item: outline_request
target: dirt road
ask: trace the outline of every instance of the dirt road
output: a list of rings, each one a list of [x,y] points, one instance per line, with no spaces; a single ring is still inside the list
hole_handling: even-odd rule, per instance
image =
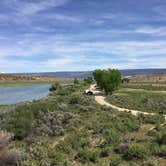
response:
[[[157,115],[154,113],[144,112],[136,110],[129,109],[123,108],[113,105],[109,103],[104,99],[106,99],[105,96],[101,95],[100,96],[99,90],[96,90],[96,86],[97,85],[93,84],[90,86],[90,90],[95,94],[99,94],[94,96],[96,97],[95,98],[96,102],[100,104],[100,105],[104,105],[112,108],[120,112],[130,112],[131,114],[136,116],[140,114],[149,115]],[[166,121],[166,115],[164,115],[165,119]]]

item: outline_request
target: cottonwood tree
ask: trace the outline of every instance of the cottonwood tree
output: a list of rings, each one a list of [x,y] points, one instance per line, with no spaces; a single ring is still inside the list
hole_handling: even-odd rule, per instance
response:
[[[93,73],[94,79],[96,80],[97,84],[99,87],[100,88],[105,91],[106,94],[112,94],[114,90],[116,90],[120,84],[121,82],[121,75],[120,71],[116,69],[101,70],[97,69],[99,70],[95,70]]]

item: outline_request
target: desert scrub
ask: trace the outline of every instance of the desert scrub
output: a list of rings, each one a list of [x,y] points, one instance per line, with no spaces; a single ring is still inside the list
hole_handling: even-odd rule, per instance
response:
[[[151,93],[141,92],[122,92],[120,93],[108,96],[107,99],[109,102],[120,107],[124,107],[125,108],[138,110],[148,112],[153,112],[162,114],[166,114],[165,109],[166,111],[166,94]]]
[[[143,145],[137,144],[133,144],[129,146],[124,155],[124,158],[128,160],[137,159],[145,159],[148,155],[149,153],[147,149]]]
[[[156,141],[160,144],[166,145],[166,131],[163,127],[161,130],[157,132],[156,137]]]
[[[87,131],[83,132],[81,132],[76,130],[74,131],[73,131],[69,134],[67,136],[64,140],[59,143],[56,147],[57,150],[62,152],[68,154],[72,153],[74,151],[78,151],[80,149],[90,148],[91,146],[90,141],[86,132]]]
[[[139,113],[138,118],[141,123],[148,124],[159,124],[164,123],[165,119],[162,115],[148,115],[140,114]]]
[[[140,127],[140,123],[138,119],[137,118],[133,118],[133,116],[128,116],[124,122],[124,127],[126,127],[126,130],[131,131],[129,132],[134,131],[138,131]]]
[[[3,128],[9,130],[7,131],[12,132],[15,134],[15,138],[20,140],[23,139],[29,135],[33,134],[34,135],[50,135],[55,136],[62,135],[66,128],[74,127],[76,125],[80,123],[80,119],[77,115],[70,112],[56,111],[58,108],[57,104],[52,102],[47,101],[47,103],[39,101],[40,102],[36,102],[22,106],[18,106],[15,111],[14,111],[2,117],[1,123]]]
[[[99,165],[97,166],[106,165],[124,165],[128,166],[133,164],[135,161],[135,154],[142,157],[142,147],[147,150],[150,149],[154,153],[150,153],[149,160],[153,157],[156,158],[165,154],[164,149],[166,145],[157,141],[158,136],[163,127],[153,130],[153,135],[145,135],[148,133],[148,129],[142,133],[141,124],[147,125],[152,122],[146,117],[136,117],[128,113],[124,113],[115,111],[110,108],[102,107],[96,103],[93,96],[87,96],[82,93],[87,87],[83,86],[80,80],[79,86],[74,86],[62,87],[56,91],[52,92],[50,96],[46,99],[41,100],[21,105],[15,107],[13,111],[0,115],[0,124],[1,128],[9,130],[15,134],[15,140],[13,140],[12,145],[24,152],[26,157],[20,164],[24,166],[31,165],[71,165],[75,163],[79,165]],[[130,162],[123,157],[124,154],[128,154],[127,151],[131,145],[137,145],[142,146],[136,150],[132,150],[128,151],[131,157]],[[135,137],[128,137],[130,133],[133,136],[138,133],[141,137],[137,139],[132,139]],[[145,156],[144,160],[137,160],[138,165],[142,165],[147,159]],[[151,147],[150,143],[156,144],[156,147],[152,150],[149,148]],[[158,123],[158,118],[155,117],[153,121]],[[123,144],[127,145],[125,151],[123,146],[119,146]],[[121,149],[119,151],[115,151],[116,146]],[[21,137],[16,137],[17,134],[21,134]],[[63,93],[59,93],[59,91],[63,91]]]
[[[105,139],[107,144],[114,144],[119,142],[120,140],[120,134],[118,133],[119,132],[114,129],[109,129],[108,131],[108,129],[104,131],[104,133]]]
[[[108,157],[110,154],[112,150],[110,147],[106,147],[102,149],[101,149],[100,153],[100,157]]]
[[[6,131],[0,131],[0,164],[1,166],[16,165],[19,160],[20,162],[21,157],[20,152],[17,150],[11,147],[10,148],[10,144],[13,138],[13,134],[5,132]]]
[[[93,98],[89,96],[85,95],[83,95],[80,93],[73,93],[73,94],[68,97],[70,97],[69,100],[69,104],[83,106],[91,106],[94,102]]]
[[[88,149],[80,149],[77,154],[76,153],[75,159],[82,163],[87,163],[91,162],[96,163],[97,161],[98,155],[99,157],[99,152],[97,151],[92,150]]]
[[[160,84],[157,85],[159,86],[152,86],[152,84],[145,85],[141,84],[136,84],[132,83],[134,84],[122,84],[121,87],[124,88],[139,89],[149,90],[156,91],[166,91],[166,87],[164,86],[160,86]]]
[[[49,90],[51,91],[55,91],[58,90],[59,86],[60,88],[60,85],[57,81],[56,83],[52,84]]]
[[[13,115],[12,117],[4,127],[10,132],[13,132],[14,134],[15,139],[21,140],[29,135],[32,130],[31,130],[33,125],[32,120],[32,116],[33,116],[31,112],[27,111],[16,111],[11,115]]]
[[[120,166],[122,162],[122,160],[120,156],[116,154],[114,154],[111,156],[110,165],[108,166]]]

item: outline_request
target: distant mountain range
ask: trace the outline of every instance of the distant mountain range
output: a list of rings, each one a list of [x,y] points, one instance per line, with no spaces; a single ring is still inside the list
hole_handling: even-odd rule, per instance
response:
[[[93,71],[70,71],[68,72],[53,72],[37,73],[25,73],[23,74],[30,75],[44,76],[55,77],[72,78],[81,78],[92,77],[92,75]],[[132,76],[143,75],[160,74],[166,74],[166,69],[127,69],[125,70],[120,70],[122,75],[125,76]],[[21,74],[20,72],[19,74]]]

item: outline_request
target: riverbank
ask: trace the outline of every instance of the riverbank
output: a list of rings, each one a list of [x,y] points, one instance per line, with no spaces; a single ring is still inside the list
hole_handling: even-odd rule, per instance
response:
[[[46,84],[50,83],[51,84],[55,82],[64,83],[69,83],[73,81],[73,79],[71,78],[62,78],[54,77],[38,76],[22,75],[6,74],[0,74],[0,86],[17,86],[24,85],[41,84]]]
[[[137,166],[142,165],[147,165],[151,163],[156,163],[156,165],[160,165],[165,162],[164,157],[161,156],[165,147],[162,137],[165,126],[160,126],[164,120],[161,116],[150,116],[144,115],[138,116],[134,116],[129,113],[123,112],[117,112],[116,110],[99,105],[95,100],[93,96],[88,96],[83,94],[84,90],[89,86],[81,83],[77,85],[62,87],[56,91],[52,92],[47,99],[35,101],[21,105],[16,105],[13,111],[1,115],[0,125],[2,130],[7,130],[7,135],[14,135],[14,138],[5,145],[7,151],[13,151],[12,156],[17,157],[20,153],[19,161],[20,165],[24,166],[29,165],[59,165],[86,166],[117,165],[117,163],[128,166],[133,164]],[[154,125],[159,127],[150,132],[149,131]],[[161,138],[157,138],[159,134]]]

